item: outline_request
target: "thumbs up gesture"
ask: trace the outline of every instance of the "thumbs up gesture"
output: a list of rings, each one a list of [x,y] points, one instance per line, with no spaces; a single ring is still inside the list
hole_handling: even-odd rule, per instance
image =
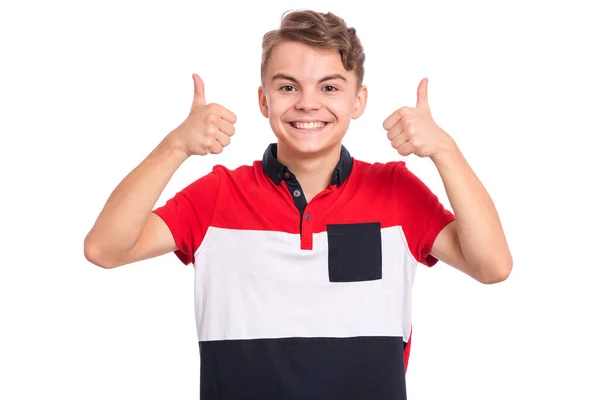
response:
[[[397,110],[393,113],[384,121],[383,126],[387,132],[387,136],[391,143],[393,148],[397,150],[400,155],[407,156],[410,154],[415,154],[420,157],[428,157],[433,158],[437,155],[452,148],[454,142],[450,135],[441,128],[434,122],[428,102],[428,95],[427,91],[428,79],[424,78],[419,84],[417,92],[417,104],[415,108],[403,107]]]
[[[194,155],[219,154],[230,142],[230,137],[235,133],[235,129],[233,125],[237,119],[234,113],[222,106],[214,103],[207,104],[204,91],[204,84],[199,75],[193,73],[194,87],[194,96],[190,112],[186,120],[173,131],[179,145],[189,155]]]

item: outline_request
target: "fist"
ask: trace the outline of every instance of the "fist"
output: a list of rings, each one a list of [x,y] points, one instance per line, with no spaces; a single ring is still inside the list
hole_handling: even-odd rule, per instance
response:
[[[397,150],[400,155],[407,156],[410,154],[415,154],[420,157],[434,157],[451,148],[453,140],[449,135],[434,122],[428,102],[428,96],[427,89],[428,79],[424,78],[419,85],[417,91],[417,104],[415,108],[403,107],[397,110],[393,113],[384,121],[383,126],[387,132],[387,136],[390,141],[393,148]]]
[[[231,137],[235,132],[234,124],[237,118],[233,112],[218,104],[213,103],[207,104],[204,91],[204,84],[201,78],[197,74],[193,74],[192,77],[194,81],[194,95],[190,113],[184,122],[173,131],[178,143],[188,155],[194,155],[219,154],[230,143]]]

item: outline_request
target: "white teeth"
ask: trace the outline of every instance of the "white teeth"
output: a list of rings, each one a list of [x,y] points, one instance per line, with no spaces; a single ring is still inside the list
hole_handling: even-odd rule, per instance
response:
[[[296,128],[296,129],[309,130],[315,130],[323,128],[326,124],[322,122],[311,122],[307,123],[301,122],[293,122],[290,124]]]

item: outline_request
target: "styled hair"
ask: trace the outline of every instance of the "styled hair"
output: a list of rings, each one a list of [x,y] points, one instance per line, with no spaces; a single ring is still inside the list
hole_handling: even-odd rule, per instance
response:
[[[273,50],[277,44],[290,41],[302,43],[319,48],[337,50],[341,56],[341,60],[346,71],[354,71],[357,78],[357,88],[361,87],[364,76],[364,66],[365,56],[363,48],[354,28],[348,28],[344,20],[330,12],[326,14],[308,10],[290,11],[283,14],[280,28],[268,32],[263,36],[262,47],[261,74],[261,81],[263,85],[267,66]]]

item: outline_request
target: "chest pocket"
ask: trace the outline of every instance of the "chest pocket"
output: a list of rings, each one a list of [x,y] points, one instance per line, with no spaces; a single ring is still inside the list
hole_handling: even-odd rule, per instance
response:
[[[378,221],[370,223],[342,224],[333,224],[327,225],[328,248],[328,269],[330,282],[355,282],[377,280],[382,279],[382,256],[381,225]]]

